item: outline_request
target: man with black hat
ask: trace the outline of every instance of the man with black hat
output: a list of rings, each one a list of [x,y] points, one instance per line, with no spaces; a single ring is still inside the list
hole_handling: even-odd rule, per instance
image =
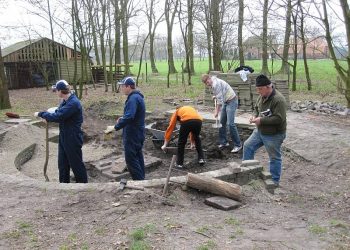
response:
[[[63,100],[57,109],[53,112],[48,111],[40,112],[35,112],[34,116],[43,118],[48,122],[54,122],[59,123],[59,142],[58,157],[59,179],[60,183],[70,183],[70,169],[72,169],[77,183],[87,183],[88,179],[86,169],[82,159],[83,134],[81,128],[83,121],[82,107],[80,102],[76,95],[72,94],[68,83],[64,80],[59,80],[55,85],[53,89],[55,90],[59,98],[62,98]]]
[[[282,167],[281,146],[286,136],[286,115],[287,105],[284,97],[280,92],[276,90],[269,79],[264,75],[259,75],[256,79],[256,90],[260,95],[256,102],[254,114],[250,119],[250,123],[254,123],[257,127],[245,142],[243,148],[243,160],[249,160],[254,159],[254,155],[257,150],[264,145],[269,156],[270,164],[270,170],[272,177],[272,179],[276,187],[279,185]]]
[[[145,176],[144,161],[142,150],[145,138],[145,109],[144,96],[136,88],[136,83],[132,77],[126,77],[118,83],[123,94],[127,95],[127,100],[125,101],[124,112],[123,116],[118,119],[116,126],[108,126],[106,132],[113,130],[118,130],[123,129],[123,140],[125,159],[127,167],[133,180],[144,180]]]

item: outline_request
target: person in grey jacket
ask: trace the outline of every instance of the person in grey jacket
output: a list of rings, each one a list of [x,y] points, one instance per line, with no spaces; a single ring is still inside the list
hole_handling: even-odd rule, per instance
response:
[[[220,105],[218,105],[214,113],[215,118],[219,115],[221,107],[220,123],[222,125],[219,129],[219,148],[229,147],[229,143],[227,139],[227,125],[229,128],[230,134],[234,145],[231,152],[235,153],[239,152],[242,148],[241,142],[237,128],[235,124],[235,114],[238,107],[238,98],[236,94],[232,88],[228,83],[223,80],[218,78],[215,76],[211,76],[205,73],[202,77],[202,81],[207,87],[211,87],[214,95]]]
[[[279,185],[282,167],[281,146],[286,136],[286,125],[287,127],[286,115],[287,105],[284,96],[278,91],[275,88],[269,79],[264,75],[259,75],[256,79],[256,89],[260,96],[258,98],[255,107],[254,114],[250,119],[250,123],[254,123],[257,127],[253,132],[249,138],[245,141],[243,149],[243,160],[249,160],[254,159],[254,154],[260,147],[265,146],[267,153],[268,153],[270,162],[269,167],[272,177],[272,179],[276,187]]]

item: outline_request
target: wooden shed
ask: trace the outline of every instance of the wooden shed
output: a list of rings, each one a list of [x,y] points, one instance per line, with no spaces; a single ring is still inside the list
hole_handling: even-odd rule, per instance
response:
[[[71,83],[72,83],[74,76],[74,66],[75,52],[77,57],[77,80],[82,77],[82,64],[86,69],[84,77],[85,81],[91,81],[91,75],[90,62],[82,62],[80,52],[59,43],[53,41],[47,38],[39,38],[39,39],[23,41],[12,45],[6,48],[2,49],[2,53],[9,89],[16,89],[34,87],[45,86],[47,82],[50,83],[54,83],[60,79],[64,79]]]

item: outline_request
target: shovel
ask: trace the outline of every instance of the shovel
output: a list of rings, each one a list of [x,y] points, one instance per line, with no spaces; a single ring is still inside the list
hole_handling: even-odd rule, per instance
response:
[[[221,122],[220,124],[218,118],[219,117],[216,117],[216,121],[215,124],[212,125],[213,128],[221,128],[222,126]],[[217,99],[214,100],[215,110],[217,110]]]

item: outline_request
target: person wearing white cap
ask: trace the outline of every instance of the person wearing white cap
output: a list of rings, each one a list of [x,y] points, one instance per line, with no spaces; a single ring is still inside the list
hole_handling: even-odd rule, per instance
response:
[[[70,169],[72,169],[77,183],[87,183],[88,179],[86,169],[82,159],[83,134],[81,128],[83,121],[82,105],[76,95],[71,93],[69,85],[65,80],[59,80],[55,85],[54,89],[55,89],[58,96],[63,99],[63,100],[57,109],[53,112],[44,111],[42,112],[35,112],[34,116],[43,118],[48,122],[54,122],[59,123],[59,140],[58,157],[59,179],[60,183],[70,183]]]

